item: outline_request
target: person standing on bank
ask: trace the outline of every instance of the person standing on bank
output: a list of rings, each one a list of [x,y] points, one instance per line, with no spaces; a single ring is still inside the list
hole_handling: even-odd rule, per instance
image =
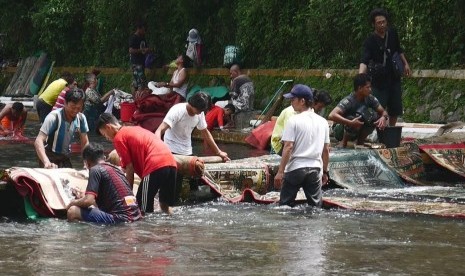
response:
[[[402,48],[401,48],[398,34],[396,30],[388,27],[389,19],[388,14],[384,9],[376,8],[370,12],[370,19],[375,31],[364,41],[361,62],[359,68],[359,73],[369,73],[372,77],[372,84],[373,94],[387,111],[389,115],[389,126],[395,126],[399,116],[403,115],[401,77],[395,73],[392,63],[392,56],[397,52],[400,56],[404,69],[404,75],[411,76],[411,70]],[[371,69],[371,67],[381,69]]]
[[[292,88],[291,92],[282,96],[291,100],[291,105],[298,114],[291,117],[285,126],[282,138],[284,144],[282,156],[278,171],[274,179],[274,185],[276,189],[281,189],[279,205],[283,205],[296,206],[295,197],[302,186],[309,205],[318,207],[322,207],[322,195],[321,186],[327,184],[329,178],[328,169],[330,141],[329,136],[329,126],[326,120],[322,117],[318,115],[312,110],[313,100],[313,94],[311,88],[302,84],[297,84]]]
[[[139,90],[146,87],[147,83],[145,73],[145,63],[146,55],[150,50],[147,43],[145,36],[146,30],[146,26],[144,22],[141,21],[136,23],[136,30],[134,34],[132,34],[129,40],[129,48],[130,60],[132,68],[133,76],[133,80],[132,87],[134,91]]]

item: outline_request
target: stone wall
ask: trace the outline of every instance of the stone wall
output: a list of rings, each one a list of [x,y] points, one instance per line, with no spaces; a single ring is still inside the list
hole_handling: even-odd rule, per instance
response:
[[[403,79],[404,99],[404,115],[402,119],[407,122],[428,123],[442,123],[456,121],[465,121],[465,70],[414,70],[412,77]],[[352,90],[352,78],[358,70],[346,69],[244,69],[243,73],[248,74],[254,81],[256,87],[255,110],[261,110],[270,102],[280,85],[280,80],[291,79],[296,83],[304,83],[309,85],[313,88],[329,90],[335,102],[324,111],[326,116],[335,104]],[[223,78],[228,84],[229,72],[227,68],[206,68],[202,69],[188,69],[189,85],[208,86],[212,78]],[[105,78],[105,90],[117,87],[125,91],[130,91],[129,87],[131,80],[131,72],[126,69],[116,68],[99,68]],[[63,67],[54,69],[50,81],[54,80],[62,71],[70,71],[77,77],[79,82],[83,82],[85,74],[94,68],[85,67]],[[147,72],[148,80],[169,80],[172,72],[170,70],[156,69]],[[6,87],[14,73],[16,68],[7,68],[0,79],[0,87]],[[275,115],[279,114],[280,110],[289,103],[284,102],[276,111]],[[282,89],[287,92],[293,85],[288,85]]]

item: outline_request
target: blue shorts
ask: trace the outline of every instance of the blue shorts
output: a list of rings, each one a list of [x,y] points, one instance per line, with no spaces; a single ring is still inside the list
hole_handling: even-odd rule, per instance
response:
[[[81,216],[84,221],[97,223],[110,224],[114,224],[118,222],[119,221],[115,221],[114,216],[110,214],[100,210],[99,208],[95,207],[91,208],[91,207],[87,208],[80,208],[81,212]]]

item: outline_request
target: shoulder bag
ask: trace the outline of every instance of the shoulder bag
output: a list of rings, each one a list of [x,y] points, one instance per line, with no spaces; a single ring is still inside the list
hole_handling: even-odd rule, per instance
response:
[[[394,52],[391,57],[393,70],[394,75],[399,78],[404,74],[404,65],[403,63],[400,55],[399,52]]]
[[[368,67],[368,72],[367,72],[373,79],[377,79],[384,78],[386,74],[386,62],[387,56],[386,52],[387,46],[388,36],[388,32],[386,32],[384,47],[383,51],[384,51],[383,59],[383,63],[377,63],[372,60],[369,63],[367,67]]]

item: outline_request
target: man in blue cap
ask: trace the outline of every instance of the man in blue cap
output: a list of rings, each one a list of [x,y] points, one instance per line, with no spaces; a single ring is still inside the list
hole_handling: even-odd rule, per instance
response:
[[[298,84],[294,86],[290,92],[284,95],[285,98],[291,99],[291,105],[298,114],[291,117],[285,126],[282,138],[284,145],[281,162],[277,173],[274,179],[274,185],[276,189],[281,189],[279,205],[288,205],[292,207],[296,204],[295,199],[298,191],[302,187],[309,205],[318,207],[322,207],[322,194],[321,187],[327,183],[328,179],[328,172],[329,150],[330,141],[329,136],[329,126],[326,120],[311,110],[313,102],[313,92],[311,88],[302,84]]]

